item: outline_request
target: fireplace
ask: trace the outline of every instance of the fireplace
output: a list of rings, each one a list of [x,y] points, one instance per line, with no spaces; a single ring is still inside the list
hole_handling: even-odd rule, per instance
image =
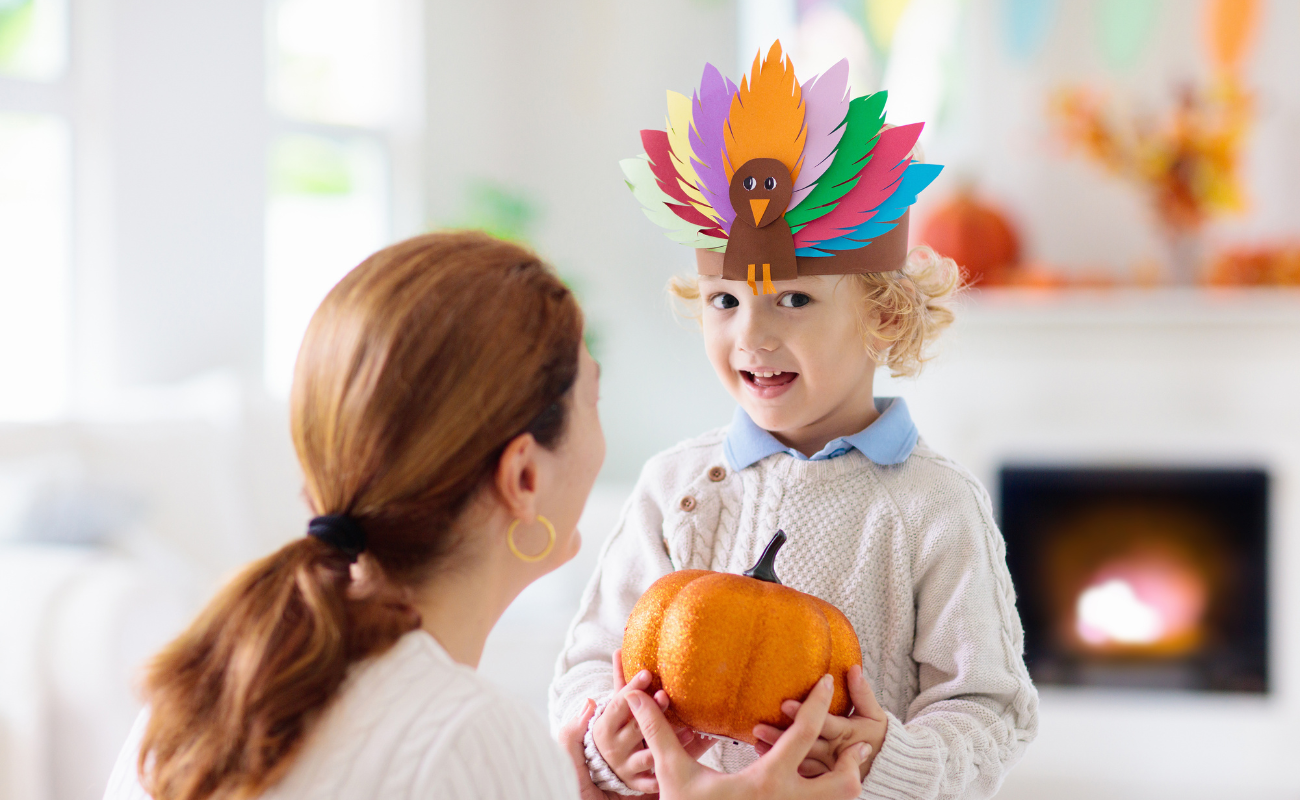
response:
[[[1260,693],[1269,691],[1267,619],[1268,475],[1260,469],[1145,469],[1006,465],[1000,471],[1000,520],[1025,632],[1026,659],[1033,679],[1043,685]]]

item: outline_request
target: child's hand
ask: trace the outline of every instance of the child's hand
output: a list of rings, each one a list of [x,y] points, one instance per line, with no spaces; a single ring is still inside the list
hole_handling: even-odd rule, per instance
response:
[[[854,707],[852,712],[848,717],[827,716],[819,738],[799,767],[799,773],[806,777],[814,777],[833,770],[841,753],[852,745],[865,742],[870,746],[870,754],[860,765],[861,778],[864,782],[872,764],[884,741],[887,727],[887,718],[858,665],[854,665],[848,672],[847,680],[850,697]],[[760,755],[770,750],[784,732],[782,728],[766,725],[757,725],[753,732],[758,741],[756,748]],[[798,701],[788,700],[782,704],[782,712],[793,720],[801,705]]]
[[[580,792],[580,800],[620,800],[618,795],[602,791],[593,783],[587,765],[584,749],[584,736],[596,707],[594,700],[587,699],[582,711],[562,727],[557,738],[574,763]]]
[[[613,687],[616,692],[592,726],[593,740],[605,761],[623,783],[630,788],[645,793],[658,793],[658,785],[653,774],[653,758],[645,743],[644,738],[626,700],[628,693],[635,691],[643,692],[650,686],[651,674],[644,669],[625,684],[620,649],[613,653]],[[699,738],[688,727],[676,731],[679,740],[693,757],[697,757],[710,747],[713,741]],[[653,695],[662,712],[668,710],[669,700],[664,690],[660,690]]]

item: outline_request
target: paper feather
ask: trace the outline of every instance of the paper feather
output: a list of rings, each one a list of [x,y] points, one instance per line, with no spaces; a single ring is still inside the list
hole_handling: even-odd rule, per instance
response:
[[[883,91],[853,99],[843,123],[844,128],[832,162],[814,188],[797,207],[786,213],[786,220],[795,234],[804,225],[830,212],[836,203],[856,185],[857,177],[863,168],[884,122],[884,107],[888,93]]]
[[[874,215],[843,236],[835,239],[817,244],[817,249],[835,251],[856,249],[868,245],[870,241],[892,230],[903,212],[916,202],[918,194],[936,178],[942,169],[941,165],[915,164],[909,165],[891,195],[875,211]],[[821,253],[804,253],[804,255],[821,255]]]
[[[697,187],[698,178],[691,163],[692,157],[689,135],[692,111],[691,99],[677,92],[667,91],[668,118],[666,127],[672,155],[671,162],[679,177],[682,187],[692,204],[712,210]]]
[[[866,163],[857,177],[855,185],[824,215],[804,225],[795,235],[796,248],[808,247],[844,236],[875,215],[879,207],[893,194],[910,162],[909,156],[923,128],[923,122],[881,131]],[[817,255],[809,252],[802,255]]]
[[[847,82],[849,65],[845,58],[822,74],[811,79],[802,86],[807,134],[803,155],[803,164],[788,209],[795,208],[811,191],[830,165],[844,130],[841,124],[847,115],[850,100]]]
[[[641,133],[643,146],[657,185],[669,199],[668,204],[671,210],[684,220],[705,229],[716,228],[717,223],[698,209],[692,202],[675,168],[675,162],[672,157],[669,135],[665,131],[643,130]]]
[[[738,90],[733,82],[723,77],[716,67],[706,63],[699,90],[695,95],[692,107],[692,126],[689,141],[693,153],[692,165],[699,180],[698,186],[704,199],[712,208],[714,217],[727,234],[736,216],[729,199],[729,178],[724,164],[725,128],[732,100]]]
[[[702,228],[683,219],[672,210],[673,201],[659,185],[653,173],[649,159],[643,156],[620,160],[620,166],[626,177],[628,187],[643,207],[643,211],[651,221],[667,230],[666,235],[672,240],[694,248],[721,250],[725,249],[726,239],[705,235]]]
[[[792,64],[783,57],[779,41],[773,44],[764,62],[756,55],[750,76],[743,77],[737,93],[732,100],[725,133],[725,152],[724,161],[728,182],[740,166],[754,158],[771,158],[779,160],[786,166],[797,185],[802,165],[807,132],[804,122],[805,112],[801,88],[797,82]]]

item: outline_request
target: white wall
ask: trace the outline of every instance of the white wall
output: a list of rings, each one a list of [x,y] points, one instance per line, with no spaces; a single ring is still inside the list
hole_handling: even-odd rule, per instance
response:
[[[601,338],[597,354],[604,371],[601,412],[609,443],[604,479],[633,480],[647,457],[673,443],[728,421],[731,405],[704,358],[693,323],[677,323],[667,306],[665,288],[668,276],[694,268],[693,253],[667,240],[642,214],[623,181],[617,161],[642,153],[638,130],[664,126],[666,89],[690,93],[707,61],[734,73],[735,8],[730,0],[669,0],[652,4],[587,0],[525,3],[502,0],[462,3],[434,0],[429,13],[429,205],[432,220],[453,220],[467,179],[485,176],[522,189],[544,205],[536,245],[561,271],[576,277],[588,319]]]
[[[152,0],[72,0],[77,194],[76,222],[77,342],[75,406],[93,406],[97,393],[124,384],[174,381],[216,368],[232,369],[251,378],[260,375],[262,340],[262,283],[266,118],[262,0],[188,0],[184,4]]]

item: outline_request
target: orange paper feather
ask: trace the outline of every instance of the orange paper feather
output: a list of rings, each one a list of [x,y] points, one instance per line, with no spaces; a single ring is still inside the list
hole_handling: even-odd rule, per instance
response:
[[[804,122],[805,112],[801,89],[788,58],[783,58],[780,43],[776,41],[763,62],[756,54],[751,75],[742,79],[739,89],[732,101],[725,132],[725,165],[728,181],[740,166],[754,158],[773,158],[779,160],[789,169],[792,180],[797,181],[803,160],[803,153],[807,132]]]

